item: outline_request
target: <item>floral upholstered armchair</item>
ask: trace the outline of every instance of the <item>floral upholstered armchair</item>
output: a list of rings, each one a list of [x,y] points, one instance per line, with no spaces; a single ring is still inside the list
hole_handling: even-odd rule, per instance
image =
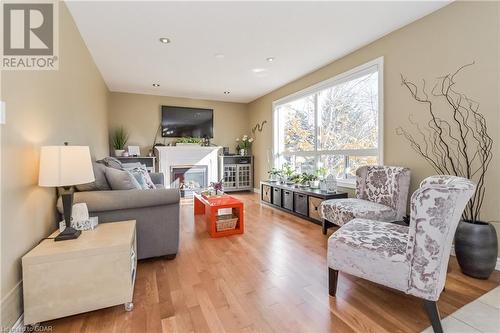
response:
[[[391,166],[364,166],[356,169],[356,198],[340,199],[333,199],[323,201],[320,207],[320,215],[325,220],[323,224],[323,234],[326,234],[326,221],[342,226],[354,218],[362,218],[375,219],[380,221],[391,222],[402,220],[406,212],[406,208],[410,181],[410,171],[408,168]]]
[[[453,239],[457,226],[465,207],[475,190],[475,184],[468,179],[452,176],[433,176],[424,180],[417,191],[412,195],[410,223],[409,227],[395,224],[366,219],[354,219],[333,233],[328,242],[329,294],[335,296],[339,271],[363,278],[423,299],[426,310],[431,320],[434,332],[442,332],[442,329],[436,302],[444,288],[449,258]]]

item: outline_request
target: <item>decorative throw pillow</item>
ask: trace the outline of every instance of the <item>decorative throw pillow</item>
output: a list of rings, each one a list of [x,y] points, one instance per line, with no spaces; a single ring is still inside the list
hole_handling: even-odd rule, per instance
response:
[[[151,178],[145,166],[140,166],[142,167],[137,167],[130,170],[134,175],[135,176],[136,174],[140,176],[143,180],[145,187],[142,188],[145,189],[155,189],[156,187]]]
[[[143,166],[145,167],[145,165],[140,163],[141,162],[131,162],[127,163],[122,163],[122,167],[124,170],[128,170],[130,171],[132,169]]]
[[[141,185],[138,182],[134,176],[128,171],[115,169],[116,168],[106,168],[105,175],[107,180],[110,185],[112,190],[125,190],[138,189],[142,189]]]
[[[149,189],[141,172],[128,171],[135,177],[135,178],[140,185],[142,190]]]
[[[113,168],[116,169],[123,170],[123,167],[121,162],[117,159],[113,157],[106,157],[101,160],[97,161],[97,163],[99,163],[103,164],[107,167]]]
[[[95,180],[94,182],[83,184],[77,185],[75,186],[78,191],[91,191],[112,190],[108,183],[105,176],[105,171],[106,167],[102,164],[94,162],[92,163]]]

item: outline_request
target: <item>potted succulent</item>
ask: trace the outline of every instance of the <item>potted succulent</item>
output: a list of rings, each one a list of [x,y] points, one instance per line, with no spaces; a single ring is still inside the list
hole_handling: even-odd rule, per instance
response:
[[[282,173],[280,172],[282,171],[275,168],[272,168],[272,169],[268,171],[269,177],[270,177],[269,181],[271,182],[275,182],[278,181]]]
[[[113,132],[112,139],[112,143],[114,150],[115,156],[118,157],[124,156],[123,155],[125,151],[125,147],[127,143],[129,138],[129,134],[127,132],[123,127],[119,127]]]
[[[236,139],[237,145],[236,149],[242,157],[243,156],[249,155],[249,151],[255,138],[249,137],[247,135],[243,135],[242,139],[238,138]]]
[[[488,183],[485,177],[492,159],[493,141],[489,134],[485,118],[479,111],[479,104],[465,94],[454,90],[456,86],[455,78],[460,72],[474,63],[460,67],[455,73],[447,74],[441,77],[430,93],[425,92],[425,81],[422,88],[402,77],[402,83],[408,90],[413,98],[427,108],[429,118],[424,126],[417,124],[411,119],[416,135],[400,127],[397,129],[397,133],[405,137],[410,143],[411,147],[427,161],[438,174],[449,174],[471,179],[477,184],[476,191],[464,210],[455,235],[455,250],[458,262],[463,273],[476,278],[487,279],[495,268],[498,254],[498,242],[496,233],[494,228],[489,222],[482,220],[480,216],[485,196],[485,187]],[[447,105],[440,113],[436,105]]]
[[[282,166],[282,168],[281,173],[283,182],[285,183],[289,183],[290,181],[290,180],[295,173],[295,171],[290,164],[286,163]]]

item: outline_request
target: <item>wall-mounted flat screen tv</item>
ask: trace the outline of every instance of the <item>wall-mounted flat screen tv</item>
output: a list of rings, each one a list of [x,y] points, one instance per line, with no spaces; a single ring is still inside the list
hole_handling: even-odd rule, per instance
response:
[[[213,109],[207,109],[172,106],[161,106],[161,114],[162,118],[161,122],[162,126],[162,137],[184,137],[207,138],[213,138]]]

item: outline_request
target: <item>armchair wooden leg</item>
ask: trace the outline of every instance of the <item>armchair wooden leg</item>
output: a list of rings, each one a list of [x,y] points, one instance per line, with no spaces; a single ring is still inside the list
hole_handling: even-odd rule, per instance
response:
[[[443,333],[442,325],[441,324],[441,320],[437,304],[437,302],[433,301],[424,300],[424,306],[428,316],[431,322],[433,329],[434,333]]]
[[[335,270],[331,268],[328,268],[328,281],[329,291],[329,295],[334,297],[336,296],[336,292],[338,279],[338,270]]]

